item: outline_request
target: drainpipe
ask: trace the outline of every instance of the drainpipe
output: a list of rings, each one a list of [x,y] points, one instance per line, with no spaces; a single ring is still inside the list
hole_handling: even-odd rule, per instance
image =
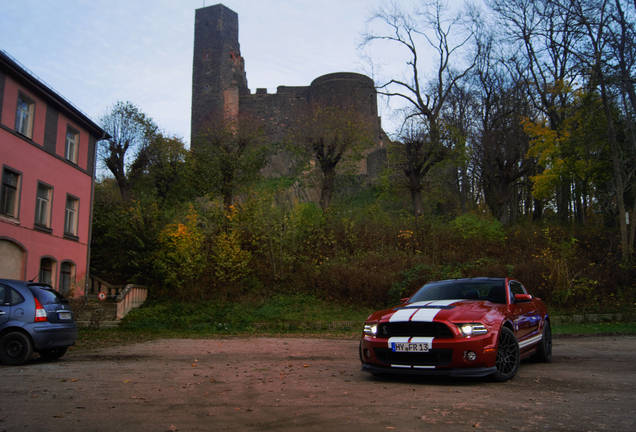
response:
[[[96,169],[98,161],[98,146],[99,142],[110,137],[106,132],[102,130],[101,138],[95,140],[93,167],[91,175],[91,186],[90,209],[90,215],[88,231],[87,248],[86,270],[83,296],[86,301],[87,298],[87,293],[90,280],[90,263],[91,253],[92,231],[94,200],[95,185]]]

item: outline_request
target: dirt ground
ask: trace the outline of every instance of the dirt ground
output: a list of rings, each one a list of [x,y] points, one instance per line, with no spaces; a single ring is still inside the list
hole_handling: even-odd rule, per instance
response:
[[[58,362],[47,363],[37,360],[20,367],[0,366],[0,380],[3,395],[0,407],[0,431],[396,431],[636,431],[636,337],[557,338],[554,343],[554,358],[551,364],[523,362],[517,377],[506,383],[477,380],[438,378],[376,378],[361,371],[357,353],[358,341],[302,338],[240,338],[197,340],[163,340],[93,351],[74,349]]]

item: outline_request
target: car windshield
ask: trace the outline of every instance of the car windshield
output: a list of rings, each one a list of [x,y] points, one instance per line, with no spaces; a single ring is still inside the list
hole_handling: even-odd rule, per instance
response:
[[[29,286],[30,290],[42,305],[67,303],[67,300],[63,296],[52,289],[47,287],[41,286]]]
[[[433,282],[426,284],[414,295],[410,298],[409,303],[422,302],[420,301],[463,299],[478,300],[485,300],[497,303],[506,303],[505,288],[504,279],[500,280],[481,280],[477,281],[459,280]]]

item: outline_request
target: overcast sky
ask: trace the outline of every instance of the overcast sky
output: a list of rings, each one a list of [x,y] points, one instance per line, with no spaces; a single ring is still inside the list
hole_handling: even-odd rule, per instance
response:
[[[0,0],[0,48],[7,52],[29,70],[97,122],[117,100],[129,100],[154,119],[165,132],[182,137],[189,144],[194,20],[194,9],[219,3],[213,0],[145,0]],[[358,49],[369,18],[384,1],[380,0],[226,0],[222,3],[239,14],[239,40],[245,63],[249,89],[264,87],[273,93],[278,85],[304,86],[320,75],[341,71],[361,72],[378,78],[404,66],[393,50],[368,49],[364,52]],[[389,110],[379,101],[385,129],[392,130]],[[369,56],[373,58],[374,67],[370,67]]]

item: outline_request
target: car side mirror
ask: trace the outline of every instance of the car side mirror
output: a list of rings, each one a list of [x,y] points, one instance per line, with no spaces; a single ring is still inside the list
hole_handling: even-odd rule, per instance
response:
[[[411,297],[404,297],[406,298],[401,298],[400,301],[401,304],[404,304],[408,302],[410,298]]]
[[[514,297],[515,303],[528,302],[532,300],[532,295],[528,294],[515,294]]]

